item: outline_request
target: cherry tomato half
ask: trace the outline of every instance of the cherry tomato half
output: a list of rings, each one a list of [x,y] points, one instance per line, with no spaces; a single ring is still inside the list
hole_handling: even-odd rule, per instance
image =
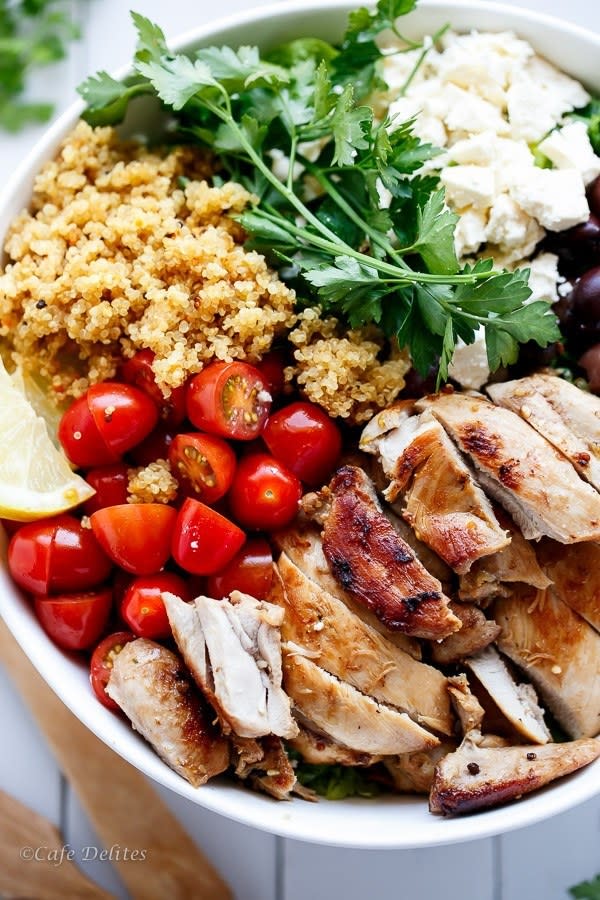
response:
[[[158,407],[144,392],[132,385],[115,382],[103,382],[91,386],[85,394],[71,405],[62,416],[58,430],[59,440],[69,460],[75,465],[81,467],[92,467],[117,462],[124,453],[143,440],[154,428],[158,420]]]
[[[256,366],[267,386],[269,392],[274,399],[279,396],[284,392],[285,384],[285,376],[286,358],[284,352],[280,350],[270,350]]]
[[[135,639],[135,635],[129,632],[121,631],[109,635],[100,642],[93,652],[90,664],[90,681],[97,698],[107,708],[116,711],[120,708],[106,693],[106,687],[111,674],[115,658],[127,643]]]
[[[150,349],[142,349],[129,359],[124,362],[119,371],[119,375],[124,381],[141,389],[153,400],[159,410],[160,420],[168,428],[175,428],[183,422],[186,416],[186,389],[184,385],[172,389],[168,397],[165,397],[157,382],[152,366],[155,355]]]
[[[265,599],[268,595],[272,586],[273,574],[273,559],[271,549],[268,542],[263,538],[249,538],[242,548],[222,570],[208,577],[206,590],[209,596],[219,599],[223,597],[227,597],[235,590],[248,594],[259,600]]]
[[[85,480],[93,487],[96,492],[84,505],[84,513],[89,516],[98,509],[126,503],[128,495],[127,489],[128,483],[128,467],[123,463],[116,463],[112,465],[99,467],[89,470],[85,476]]]
[[[179,566],[191,574],[206,575],[219,571],[229,562],[245,542],[246,536],[243,531],[232,522],[213,509],[192,498],[186,498],[178,513],[173,534],[172,555]]]
[[[160,424],[150,433],[151,434],[131,450],[128,455],[137,466],[146,466],[160,459],[164,460],[168,459],[169,448],[176,434],[172,429],[166,428]]]
[[[301,481],[279,461],[265,453],[258,453],[242,459],[239,463],[229,496],[230,507],[235,519],[243,526],[251,529],[270,530],[280,528],[290,523],[296,516],[302,493]]]
[[[159,503],[142,503],[140,504],[126,504],[100,509],[92,515],[90,520],[93,531],[106,554],[118,565],[126,571],[136,575],[149,575],[159,572],[169,558],[171,538],[177,514],[175,508]]]
[[[198,433],[177,434],[171,443],[168,456],[172,471],[185,494],[210,505],[225,495],[232,483],[236,466],[236,457],[230,446],[220,437]]]
[[[217,362],[209,365],[190,380],[187,393],[187,415],[196,428],[225,437],[241,440],[252,440],[260,434],[270,410],[271,398],[266,382],[256,368],[241,362]]]
[[[100,591],[58,595],[50,597],[46,595],[34,595],[34,607],[37,618],[46,632],[59,647],[71,650],[80,650],[88,648],[98,640],[104,631],[112,609],[113,598],[111,587]]]
[[[91,529],[83,527],[80,521],[74,517],[67,514],[23,525],[12,537],[8,549],[8,563],[10,572],[17,585],[34,594],[85,591],[103,582],[108,576],[112,567],[110,559],[106,556]]]
[[[338,461],[342,450],[342,437],[339,429],[329,416],[316,404],[305,402],[295,402],[273,413],[267,421],[263,434],[263,439],[273,456],[284,464],[287,468],[308,485],[315,486],[322,484],[330,474]]]
[[[170,592],[187,602],[192,599],[191,592],[182,577],[172,573],[159,573],[152,576],[139,577],[132,581],[124,594],[120,610],[123,620],[137,636],[157,640],[165,639],[171,636],[171,629],[162,596],[162,592]]]

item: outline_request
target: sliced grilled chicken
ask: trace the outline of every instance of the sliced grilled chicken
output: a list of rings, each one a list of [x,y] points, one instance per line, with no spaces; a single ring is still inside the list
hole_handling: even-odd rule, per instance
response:
[[[445,665],[460,661],[477,653],[495,640],[501,630],[493,620],[487,618],[479,608],[472,604],[451,602],[450,607],[452,611],[462,623],[460,630],[439,642],[433,643],[431,649],[432,659],[436,664]]]
[[[393,502],[401,495],[403,502],[402,515],[413,528],[417,536],[458,573],[466,572],[477,559],[498,552],[510,542],[510,537],[499,525],[489,501],[477,483],[457,449],[440,424],[430,412],[426,411],[419,416],[408,419],[396,430],[398,434],[397,446],[405,445],[396,460],[389,487],[384,494],[387,500]]]
[[[379,457],[383,471],[390,481],[394,477],[396,462],[406,445],[406,438],[416,426],[414,420],[407,430],[403,428],[411,419],[414,413],[415,400],[405,400],[396,402],[386,409],[376,414],[369,422],[363,430],[359,442],[359,448],[364,452]]]
[[[544,591],[516,592],[514,596],[497,600],[492,608],[494,616],[502,630],[497,642],[500,650],[522,668],[537,689],[544,702],[568,734],[574,738],[594,736],[600,732],[600,635],[577,614],[559,599],[552,587]]]
[[[431,575],[438,579],[442,585],[444,592],[449,592],[453,589],[454,575],[452,569],[426,544],[417,538],[415,531],[402,517],[402,502],[399,500],[390,504],[383,504],[383,512],[400,536],[412,549],[418,559]]]
[[[600,756],[600,741],[592,739],[579,740],[563,744],[529,745],[513,747],[484,747],[479,745],[480,736],[478,732],[471,732],[464,740],[458,750],[445,756],[437,765],[431,790],[429,806],[431,812],[444,815],[459,815],[514,800],[588,764]]]
[[[171,651],[149,640],[140,638],[125,645],[115,659],[106,690],[130,720],[132,725],[152,746],[165,763],[181,775],[196,788],[225,770],[229,767],[229,742],[218,732],[213,723],[214,716],[192,683],[181,660]]]
[[[392,632],[371,612],[362,604],[354,600],[340,585],[331,573],[328,563],[323,552],[322,539],[319,531],[310,523],[299,521],[294,526],[274,535],[275,543],[306,576],[341,601],[364,622],[386,637],[386,639],[415,658],[420,659],[422,654],[420,645],[417,640],[397,632]]]
[[[450,707],[445,676],[438,670],[414,659],[396,647],[351,612],[344,603],[311,581],[282,553],[278,563],[274,590],[269,600],[284,607],[285,614],[281,628],[283,641],[302,647],[311,660],[331,674],[377,700],[399,708],[425,727],[447,734],[452,734],[454,722]]]
[[[200,596],[190,604],[171,594],[162,594],[175,640],[193,677],[216,710],[225,732],[233,732],[242,737],[255,738],[270,734],[288,738],[297,734],[297,727],[292,718],[289,699],[281,687],[282,676],[280,627],[283,616],[281,608],[257,600],[240,592],[233,592],[229,600],[217,600]]]
[[[472,459],[477,468],[480,483],[511,515],[527,539],[537,539],[545,534],[564,544],[600,539],[600,494],[580,478],[570,462],[524,420],[512,411],[496,406],[483,397],[456,393],[441,394],[418,401],[416,407],[420,409],[429,408],[465,453]]]
[[[323,551],[333,575],[346,592],[373,612],[388,629],[397,630],[415,637],[438,640],[460,628],[460,620],[449,610],[448,599],[442,592],[440,582],[428,573],[382,512],[370,481],[361,469],[347,466],[338,470],[329,485],[330,508],[323,528]]]
[[[520,415],[558,450],[566,456],[584,479],[600,491],[600,398],[579,388],[557,376],[544,374],[535,374],[522,379],[490,385],[486,390],[494,402]]]
[[[283,663],[285,688],[301,715],[312,722],[318,730],[337,742],[350,749],[373,755],[391,755],[415,750],[432,748],[439,743],[438,739],[414,722],[408,715],[381,704],[331,675],[304,656],[301,647],[284,645]]]
[[[496,514],[499,522],[510,534],[511,540],[507,547],[495,554],[476,561],[468,572],[461,576],[459,582],[459,596],[461,600],[471,600],[484,606],[495,597],[506,596],[510,593],[512,584],[521,583],[543,589],[549,586],[551,582],[540,566],[534,548],[523,536],[512,520],[504,513],[497,509]],[[573,546],[588,546],[585,544]]]
[[[591,542],[576,544],[565,547],[550,541],[543,541],[539,551],[540,558],[547,574],[554,583],[554,589],[558,597],[598,631],[600,631],[600,544]]]
[[[438,746],[428,751],[418,751],[385,758],[383,764],[391,777],[395,788],[398,792],[407,793],[428,794],[431,788],[436,767],[443,757],[456,750],[456,742],[445,738]]]
[[[494,701],[496,705],[520,734],[527,740],[535,743],[544,744],[551,740],[551,735],[544,720],[544,714],[538,703],[536,692],[532,685],[524,683],[519,684],[514,680],[502,658],[495,648],[489,647],[465,662]]]
[[[261,738],[258,742],[261,750],[260,758],[252,764],[248,763],[244,770],[236,773],[243,779],[249,781],[256,788],[263,791],[278,800],[287,800],[295,790],[297,784],[295,772],[280,738],[272,735]]]
[[[381,761],[384,757],[357,752],[344,747],[322,734],[318,733],[301,723],[298,736],[288,742],[291,747],[302,756],[303,760],[310,764],[319,765],[369,766]]]
[[[452,701],[453,706],[458,717],[463,735],[481,727],[484,716],[484,710],[477,698],[471,691],[467,677],[463,672],[448,679],[448,688]]]

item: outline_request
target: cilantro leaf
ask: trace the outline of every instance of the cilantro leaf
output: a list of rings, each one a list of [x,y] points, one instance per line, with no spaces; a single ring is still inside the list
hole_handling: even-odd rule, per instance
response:
[[[600,900],[600,873],[591,880],[582,882],[570,888],[569,891],[570,895],[577,900]]]
[[[368,106],[354,107],[354,91],[352,85],[347,85],[338,99],[331,122],[331,129],[335,145],[335,151],[332,165],[351,166],[359,150],[368,148],[369,144],[365,135],[373,122],[373,110]]]

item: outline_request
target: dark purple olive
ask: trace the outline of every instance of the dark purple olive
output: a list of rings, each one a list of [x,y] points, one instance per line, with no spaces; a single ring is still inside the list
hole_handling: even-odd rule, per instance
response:
[[[561,272],[571,278],[577,277],[587,270],[600,264],[600,217],[592,213],[587,221],[565,231],[548,235],[544,247],[559,256]]]
[[[586,351],[579,360],[579,366],[585,370],[590,390],[595,393],[600,392],[600,343],[597,343]]]
[[[600,217],[600,175],[588,186],[587,191],[588,202],[592,212],[596,217]]]
[[[530,341],[520,346],[519,355],[517,362],[508,368],[508,378],[520,378],[546,367],[550,366],[564,351],[564,344],[557,342],[553,343],[543,348],[538,345],[535,341]]]
[[[583,274],[575,283],[573,289],[567,299],[568,312],[561,326],[569,342],[569,350],[576,355],[580,354],[592,345],[600,340],[600,266],[596,266]]]
[[[438,367],[437,362],[436,365],[430,367],[429,371],[425,377],[421,375],[414,369],[410,369],[405,376],[405,385],[399,397],[408,399],[419,398],[426,394],[434,392],[437,377]]]

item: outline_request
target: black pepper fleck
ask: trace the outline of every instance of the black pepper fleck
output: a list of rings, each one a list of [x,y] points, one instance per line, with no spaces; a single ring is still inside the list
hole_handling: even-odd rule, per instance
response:
[[[536,759],[537,758],[537,754],[534,752],[528,752],[526,756],[527,760],[532,761]]]
[[[479,774],[480,770],[480,766],[476,763],[472,762],[467,764],[467,769],[468,771],[471,775],[475,775]]]
[[[47,303],[42,299],[41,299],[37,301],[35,305],[37,309],[42,309],[46,307]]]

